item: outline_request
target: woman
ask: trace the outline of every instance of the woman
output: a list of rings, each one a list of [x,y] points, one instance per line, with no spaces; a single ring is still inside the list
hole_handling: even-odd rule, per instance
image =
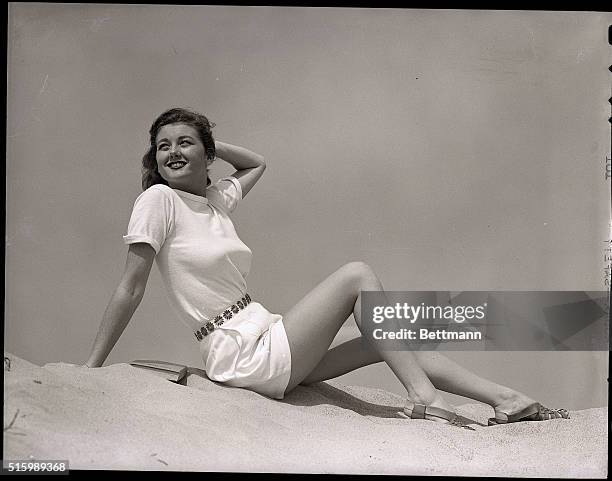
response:
[[[266,166],[262,157],[246,149],[213,140],[211,123],[203,115],[184,109],[172,109],[157,117],[150,130],[150,148],[143,158],[143,192],[135,202],[125,241],[129,246],[124,274],[107,307],[87,365],[91,367],[101,366],[131,318],[143,296],[152,264],[156,260],[172,306],[181,320],[192,329],[197,340],[209,378],[233,386],[247,388],[270,397],[280,399],[299,384],[308,384],[336,377],[366,365],[383,361],[387,363],[408,391],[408,400],[403,412],[410,417],[444,422],[463,427],[452,408],[440,395],[441,390],[472,398],[491,405],[496,413],[489,424],[570,417],[568,411],[547,409],[525,395],[477,376],[436,352],[386,351],[355,339],[328,350],[339,329],[352,313],[361,330],[360,296],[362,291],[382,291],[382,285],[374,272],[363,262],[352,262],[343,266],[318,285],[284,316],[272,314],[248,295],[245,279],[250,269],[251,251],[238,237],[229,215],[262,176]],[[207,168],[217,156],[235,167],[237,172],[211,185]]]

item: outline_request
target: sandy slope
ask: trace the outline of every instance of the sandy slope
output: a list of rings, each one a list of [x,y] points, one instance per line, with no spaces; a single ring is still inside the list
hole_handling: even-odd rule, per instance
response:
[[[275,401],[246,390],[231,388],[209,381],[201,370],[190,373],[186,386],[177,385],[123,363],[93,370],[60,362],[39,367],[5,352],[11,361],[10,370],[4,369],[4,459],[69,459],[71,469],[92,469],[347,473],[498,476],[607,477],[607,409],[601,408],[571,412],[572,419],[488,427],[475,424],[476,432],[431,422],[408,420],[398,415],[404,399],[384,391],[329,382],[310,387],[299,387],[282,401]],[[492,411],[490,407],[478,404],[460,406],[458,411],[475,422],[485,424]]]

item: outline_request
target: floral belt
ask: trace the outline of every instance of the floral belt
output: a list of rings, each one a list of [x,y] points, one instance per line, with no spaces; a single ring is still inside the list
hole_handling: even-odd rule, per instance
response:
[[[206,336],[222,325],[225,321],[230,319],[241,310],[245,308],[252,300],[247,292],[245,296],[229,307],[220,314],[214,317],[212,321],[209,321],[198,330],[193,333],[199,342]]]

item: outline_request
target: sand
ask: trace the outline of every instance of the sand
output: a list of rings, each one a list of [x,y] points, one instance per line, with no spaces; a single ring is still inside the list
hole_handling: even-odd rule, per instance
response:
[[[64,363],[53,363],[40,367],[5,352],[10,361],[10,371],[5,360],[4,379],[4,460],[68,459],[71,469],[309,473],[587,478],[607,478],[607,407],[573,411],[569,420],[518,423],[502,426],[486,426],[486,421],[493,413],[490,407],[478,403],[459,406],[457,411],[474,423],[475,432],[429,421],[405,419],[398,414],[404,401],[400,396],[380,390],[343,385],[333,381],[297,388],[282,401],[272,400],[247,390],[228,387],[208,380],[202,370],[191,369],[185,385],[177,385],[124,363],[95,369]]]

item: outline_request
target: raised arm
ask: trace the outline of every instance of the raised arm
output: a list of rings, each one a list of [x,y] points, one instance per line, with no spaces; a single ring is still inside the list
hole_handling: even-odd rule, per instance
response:
[[[153,261],[155,256],[155,251],[151,245],[144,243],[135,243],[130,245],[123,275],[108,304],[104,314],[90,355],[85,365],[89,367],[101,367],[126,327],[143,297]]]
[[[263,174],[266,167],[263,156],[253,152],[245,148],[218,141],[215,141],[216,156],[234,166],[237,170],[232,175],[238,179],[242,188],[242,196],[244,197]]]

